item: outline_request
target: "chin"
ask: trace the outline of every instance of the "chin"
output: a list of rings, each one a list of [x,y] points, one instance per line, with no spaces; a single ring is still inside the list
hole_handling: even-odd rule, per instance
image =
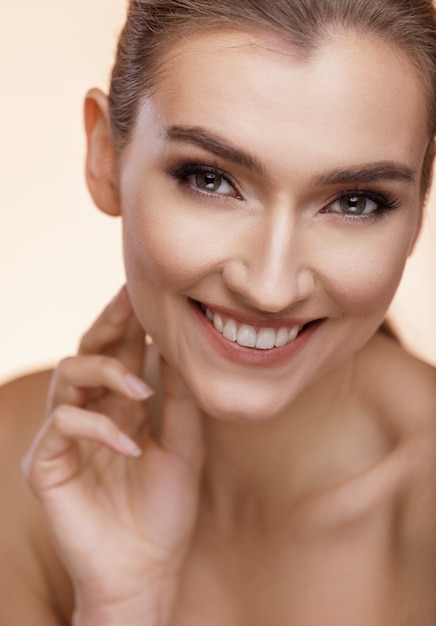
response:
[[[293,398],[288,398],[285,404],[283,396],[279,402],[271,390],[263,390],[259,384],[250,386],[226,383],[226,385],[208,385],[206,390],[193,388],[188,382],[188,386],[202,411],[214,419],[237,423],[258,423],[272,420],[285,412],[292,403]]]

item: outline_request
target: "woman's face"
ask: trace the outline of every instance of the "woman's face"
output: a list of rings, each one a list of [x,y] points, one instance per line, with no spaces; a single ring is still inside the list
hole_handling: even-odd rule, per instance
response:
[[[204,410],[224,419],[259,420],[284,412],[301,392],[325,375],[334,378],[377,329],[394,294],[415,236],[420,213],[420,176],[427,142],[423,90],[410,60],[381,40],[349,34],[337,36],[321,46],[311,58],[302,58],[296,50],[269,36],[231,32],[208,34],[186,40],[168,55],[160,81],[151,97],[142,100],[133,137],[122,159],[120,182],[126,268],[130,294],[139,319],[164,356],[181,374]]]

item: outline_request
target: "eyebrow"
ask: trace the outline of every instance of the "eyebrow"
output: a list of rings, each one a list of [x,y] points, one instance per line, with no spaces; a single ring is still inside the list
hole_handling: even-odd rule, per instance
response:
[[[370,183],[381,180],[389,180],[402,182],[410,185],[414,182],[416,175],[416,171],[406,165],[392,161],[384,161],[347,169],[333,169],[315,177],[315,184],[329,186],[344,184]]]
[[[354,168],[336,168],[315,176],[314,183],[319,186],[331,186],[343,184],[362,184],[384,180],[398,181],[410,185],[415,181],[416,171],[404,164],[393,161],[382,161],[376,163],[364,164]],[[193,126],[172,125],[166,129],[164,137],[168,140],[195,145],[226,160],[230,161],[249,169],[262,176],[266,173],[260,161],[252,154],[237,148],[226,143],[214,134],[201,127]]]
[[[199,127],[187,127],[178,125],[174,125],[166,129],[165,135],[167,139],[174,141],[195,145],[215,155],[251,170],[260,175],[264,175],[264,169],[261,163],[254,155],[234,147],[225,143],[213,134]]]

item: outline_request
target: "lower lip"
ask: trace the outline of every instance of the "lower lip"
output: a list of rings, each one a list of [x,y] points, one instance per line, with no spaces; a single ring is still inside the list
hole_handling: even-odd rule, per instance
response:
[[[231,342],[225,339],[222,334],[218,332],[197,305],[193,302],[189,301],[192,310],[198,322],[203,333],[218,353],[228,360],[245,365],[268,367],[278,366],[290,360],[301,351],[325,320],[321,319],[310,326],[301,333],[293,341],[282,347],[265,350],[244,347],[235,342]]]

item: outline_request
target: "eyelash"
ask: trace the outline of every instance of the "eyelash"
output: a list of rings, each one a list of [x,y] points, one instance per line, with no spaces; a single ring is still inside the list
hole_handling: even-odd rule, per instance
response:
[[[363,189],[349,189],[341,192],[327,202],[324,208],[320,210],[320,214],[327,214],[336,215],[340,219],[347,222],[373,222],[380,219],[401,206],[401,202],[396,198],[386,193],[373,190]],[[243,199],[236,183],[225,171],[214,165],[208,165],[196,163],[186,163],[186,164],[174,166],[168,169],[168,174],[182,185],[189,188],[190,191],[206,199],[225,201],[236,199],[239,200]],[[230,185],[235,191],[235,196],[205,191],[195,188],[188,180],[189,177],[197,174],[210,174],[220,177]],[[346,215],[348,214],[329,210],[332,205],[346,197],[353,197],[366,198],[375,203],[377,207],[372,213],[357,215]]]
[[[169,175],[178,181],[181,185],[189,188],[192,192],[197,194],[206,199],[222,200],[224,201],[232,199],[242,200],[242,196],[235,181],[225,172],[215,165],[206,165],[195,163],[188,163],[183,165],[171,167],[168,171]],[[195,188],[188,180],[189,177],[198,174],[211,174],[215,176],[220,177],[230,185],[235,191],[235,196],[205,191]]]
[[[327,213],[338,216],[343,220],[350,222],[373,222],[382,218],[400,207],[401,203],[398,199],[385,192],[381,192],[373,190],[363,189],[351,189],[341,192],[328,202],[325,208],[321,209],[320,213]],[[348,214],[329,210],[329,208],[335,203],[346,197],[362,198],[366,198],[375,203],[378,207],[372,212],[367,214],[355,215],[346,215]]]

